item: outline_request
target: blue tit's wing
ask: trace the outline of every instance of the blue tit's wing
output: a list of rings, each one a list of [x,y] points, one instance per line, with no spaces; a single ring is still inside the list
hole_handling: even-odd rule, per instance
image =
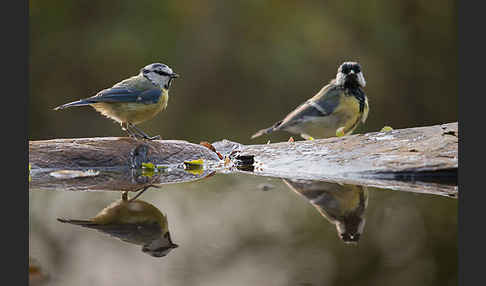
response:
[[[149,104],[156,103],[159,101],[162,91],[161,89],[157,88],[148,89],[144,90],[138,90],[132,89],[125,87],[113,87],[101,91],[96,95],[90,98],[85,99],[91,103],[98,103],[102,102],[107,103],[140,103]]]

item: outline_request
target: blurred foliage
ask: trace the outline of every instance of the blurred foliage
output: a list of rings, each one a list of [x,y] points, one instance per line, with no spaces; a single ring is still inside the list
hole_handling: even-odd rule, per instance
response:
[[[336,74],[337,67],[345,60],[356,60],[361,63],[368,84],[366,88],[371,110],[366,124],[358,128],[355,133],[378,131],[385,125],[401,128],[457,121],[457,58],[455,1],[423,0],[397,1],[259,1],[255,0],[233,1],[78,1],[45,1],[30,0],[30,69],[29,130],[30,140],[65,137],[126,136],[120,127],[88,107],[83,107],[56,112],[51,109],[60,104],[87,97],[123,79],[136,74],[145,65],[152,62],[164,62],[182,76],[172,84],[171,96],[167,110],[139,127],[151,134],[159,134],[166,139],[180,139],[198,142],[202,140],[213,141],[225,138],[243,143],[287,140],[291,134],[281,133],[250,142],[249,136],[257,130],[271,125],[314,94]]]
[[[451,0],[367,1],[267,1],[262,0],[164,1],[69,1],[29,0],[30,60],[29,135],[30,140],[72,137],[125,136],[119,125],[103,117],[88,106],[53,112],[52,107],[91,95],[123,79],[136,74],[146,63],[159,62],[167,64],[182,76],[172,84],[168,109],[140,127],[151,135],[161,134],[162,138],[212,142],[225,138],[246,144],[289,140],[290,133],[282,133],[250,140],[250,134],[274,123],[315,93],[334,76],[339,65],[347,59],[361,62],[367,83],[366,91],[370,104],[369,120],[354,133],[378,131],[385,125],[401,128],[458,121],[456,2]],[[226,227],[248,229],[245,233],[216,228],[229,233],[219,246],[223,258],[206,268],[208,251],[202,243],[215,237],[194,240],[195,253],[180,248],[181,258],[172,264],[146,264],[149,272],[166,266],[174,277],[184,277],[181,265],[195,277],[212,269],[224,269],[228,262],[240,261],[232,268],[247,274],[243,249],[254,247],[258,260],[269,267],[275,255],[282,264],[270,275],[263,273],[259,277],[276,277],[286,272],[320,281],[369,285],[383,285],[401,281],[401,285],[455,285],[457,264],[457,231],[457,207],[456,202],[437,198],[414,200],[410,193],[393,198],[391,194],[376,192],[378,199],[369,203],[378,207],[369,211],[366,236],[361,247],[350,249],[342,246],[334,230],[323,232],[322,219],[310,205],[307,209],[309,219],[303,223],[302,216],[295,216],[288,231],[289,218],[275,220],[276,214],[298,211],[293,200],[279,202],[286,197],[274,195],[268,202],[283,208],[261,208],[269,212],[252,211],[254,197],[235,190],[229,193],[235,198],[223,204],[218,198],[199,191],[184,195],[183,189],[199,188],[196,184],[184,185],[176,192],[165,193],[181,200],[167,200],[165,207],[178,228],[194,221],[211,222],[208,212],[215,211],[215,217],[233,217],[239,224]],[[60,265],[68,261],[73,269],[77,269],[77,263],[89,265],[83,256],[64,256],[55,239],[69,235],[60,227],[58,236],[49,237],[50,231],[39,231],[44,237],[30,236],[33,251],[38,251]],[[298,248],[288,248],[287,239],[277,239],[275,245],[259,242],[257,235],[269,235],[274,232],[255,231],[245,218],[251,215],[253,222],[282,223],[277,227],[294,235],[300,232]],[[56,217],[43,215],[50,209],[51,200],[31,200],[33,208],[40,207],[41,216],[31,216],[32,220]],[[302,262],[314,260],[321,263],[307,270]],[[126,274],[133,270],[133,254],[126,262]],[[224,188],[220,181],[206,188],[217,191]],[[78,253],[95,253],[84,246],[80,244]],[[45,226],[41,223],[33,223],[31,233]],[[98,206],[87,200],[88,209],[94,212]],[[333,273],[331,278],[318,278],[324,271]],[[113,251],[102,256],[109,260],[119,252]],[[196,223],[187,227],[187,237],[191,237],[189,230],[199,227]],[[184,241],[183,228],[175,237]],[[207,208],[197,208],[204,197]],[[180,212],[198,214],[185,218]],[[115,281],[118,275],[105,274]],[[234,181],[226,184],[234,190]],[[83,203],[78,196],[73,201]],[[260,252],[270,246],[270,252]],[[43,243],[51,247],[37,247]],[[290,271],[294,265],[302,267]],[[403,248],[404,242],[412,248]],[[381,230],[374,235],[372,229]]]

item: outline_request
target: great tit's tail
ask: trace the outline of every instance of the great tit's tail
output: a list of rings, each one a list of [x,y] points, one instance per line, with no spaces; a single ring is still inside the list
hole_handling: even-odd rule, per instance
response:
[[[257,132],[251,136],[251,140],[252,139],[256,138],[262,135],[272,133],[282,122],[283,121],[279,121],[272,126],[268,128],[262,129]]]
[[[96,225],[98,224],[94,222],[89,220],[76,220],[70,219],[58,218],[56,219],[60,222],[74,224],[74,225],[89,226],[87,227]]]
[[[53,110],[59,110],[75,106],[83,106],[88,105],[94,103],[92,100],[88,100],[85,99],[81,100],[80,100],[72,102],[62,105],[59,106],[54,108]]]

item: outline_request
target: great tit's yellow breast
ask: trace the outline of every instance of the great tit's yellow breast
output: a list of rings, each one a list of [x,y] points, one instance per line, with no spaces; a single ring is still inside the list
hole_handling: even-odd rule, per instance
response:
[[[360,115],[359,108],[359,101],[353,96],[343,95],[340,97],[340,101],[338,106],[333,113],[341,118],[341,124],[346,127],[350,127],[357,120]]]
[[[296,133],[302,132],[310,135],[316,138],[327,138],[336,136],[336,130],[344,126],[344,132],[346,135],[351,133],[357,126],[362,115],[359,110],[359,101],[353,96],[347,95],[342,91],[339,96],[339,102],[336,108],[328,115],[314,118],[298,125],[287,128],[288,131]]]
[[[160,99],[155,103],[148,104],[135,102],[125,103],[96,103],[92,105],[95,109],[104,115],[116,121],[121,123],[128,122],[136,124],[146,121],[152,118],[167,107],[169,97],[167,89],[162,89]]]
[[[357,186],[345,185],[345,189],[344,187],[340,192],[335,193],[336,200],[339,202],[341,212],[341,216],[349,212],[356,210],[359,206],[361,202],[361,193],[363,192],[363,188],[359,186]]]

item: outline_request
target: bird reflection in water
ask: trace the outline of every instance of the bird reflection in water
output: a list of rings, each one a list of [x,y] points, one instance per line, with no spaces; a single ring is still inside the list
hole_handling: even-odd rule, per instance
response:
[[[60,222],[73,224],[88,228],[94,229],[120,239],[126,242],[143,246],[141,251],[154,257],[161,257],[165,256],[173,249],[179,246],[172,242],[168,228],[167,217],[157,208],[151,204],[137,199],[149,187],[145,187],[134,197],[128,200],[128,193],[124,192],[121,200],[117,200],[100,211],[95,217],[85,220],[58,218]]]
[[[357,244],[363,232],[365,223],[364,213],[367,206],[368,198],[368,189],[364,186],[341,184],[320,181],[298,180],[293,180],[283,179],[286,184],[294,191],[305,198],[330,222],[336,225],[338,236],[347,244]]]

